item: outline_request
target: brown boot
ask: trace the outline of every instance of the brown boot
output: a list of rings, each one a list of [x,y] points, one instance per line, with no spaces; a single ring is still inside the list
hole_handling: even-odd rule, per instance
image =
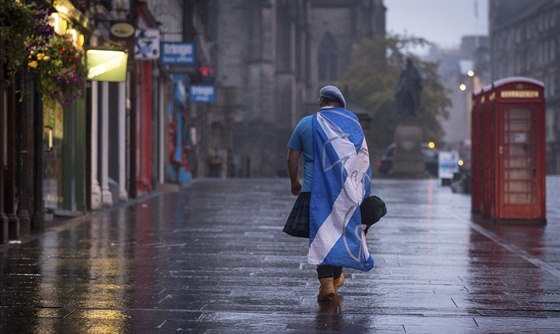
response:
[[[338,290],[341,286],[343,286],[345,279],[345,278],[343,271],[338,279],[334,279],[333,283],[335,292],[336,294]]]
[[[330,278],[324,278],[320,279],[320,286],[319,293],[317,297],[318,302],[327,301],[331,301],[335,295],[336,293],[334,287],[334,280],[331,276]]]

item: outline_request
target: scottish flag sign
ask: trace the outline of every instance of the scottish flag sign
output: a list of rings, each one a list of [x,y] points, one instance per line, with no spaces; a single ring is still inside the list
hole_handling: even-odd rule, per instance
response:
[[[322,108],[320,112],[313,116],[314,170],[311,194],[310,215],[310,239],[308,260],[310,264],[331,265],[347,267],[368,271],[373,268],[373,261],[368,250],[361,222],[361,214],[359,208],[362,201],[370,192],[371,172],[368,149],[362,130],[356,115],[343,108]]]

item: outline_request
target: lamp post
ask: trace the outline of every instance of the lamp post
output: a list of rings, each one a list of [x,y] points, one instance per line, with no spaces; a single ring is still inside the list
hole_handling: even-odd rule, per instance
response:
[[[472,105],[472,101],[471,97],[474,92],[479,91],[482,87],[480,80],[480,78],[474,70],[472,68],[466,72],[466,76],[463,81],[459,84],[459,88],[462,92],[466,92],[466,109],[467,107],[466,113],[467,117],[466,122],[467,126],[467,130],[470,135],[471,131],[471,119]]]

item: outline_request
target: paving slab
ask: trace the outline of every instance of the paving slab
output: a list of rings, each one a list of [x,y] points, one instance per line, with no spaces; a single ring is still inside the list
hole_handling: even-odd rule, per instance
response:
[[[307,264],[307,240],[284,235],[282,228],[295,199],[290,193],[287,179],[197,179],[189,186],[130,202],[64,223],[54,223],[43,233],[21,243],[0,246],[0,333],[298,333],[560,333],[560,176],[547,178],[547,225],[498,224],[480,219],[470,213],[470,195],[455,194],[435,180],[374,180],[374,192],[386,201],[389,213],[367,233],[368,245],[376,266],[368,273],[345,269],[347,279],[334,303],[317,304],[318,283],[314,266]]]

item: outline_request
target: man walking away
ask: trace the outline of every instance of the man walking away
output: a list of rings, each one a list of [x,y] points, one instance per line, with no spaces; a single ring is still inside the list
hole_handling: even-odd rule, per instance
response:
[[[334,86],[324,86],[319,93],[319,103],[320,109],[316,114],[302,118],[296,127],[288,143],[287,162],[291,185],[291,193],[297,198],[284,229],[290,235],[309,238],[309,247],[308,262],[316,265],[320,286],[317,298],[319,302],[332,300],[344,282],[343,266],[369,272],[373,266],[373,260],[369,254],[361,221],[360,204],[370,193],[371,173],[368,150],[363,131],[356,115],[346,109],[346,102],[340,90]],[[303,185],[298,177],[298,165],[302,152],[304,159]]]

